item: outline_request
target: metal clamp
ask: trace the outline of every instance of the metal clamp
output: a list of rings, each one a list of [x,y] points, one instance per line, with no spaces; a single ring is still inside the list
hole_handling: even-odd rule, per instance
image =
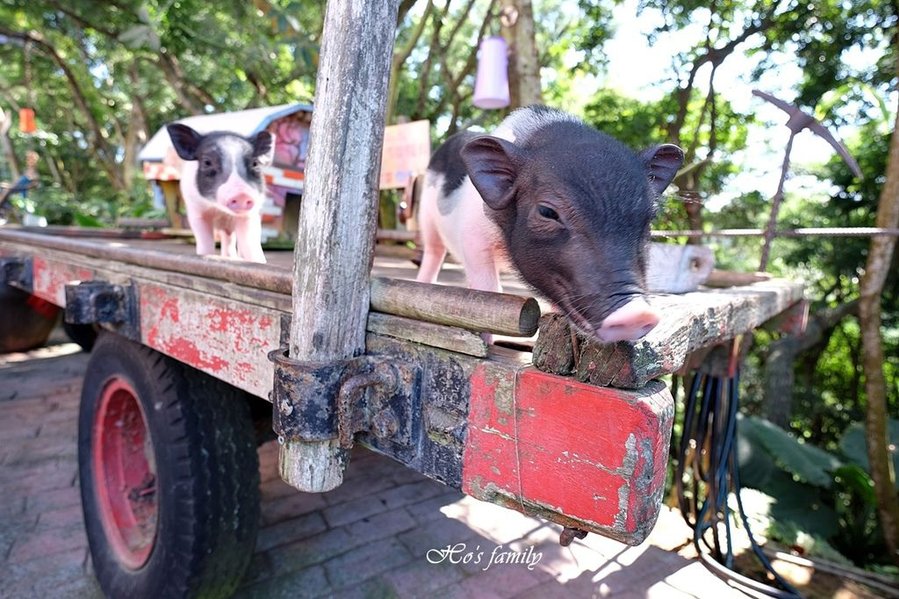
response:
[[[66,304],[65,309],[65,321],[72,324],[102,324],[131,339],[139,339],[139,313],[136,287],[132,285],[125,286],[102,281],[85,281],[75,284],[66,284],[65,289]]]
[[[30,292],[33,290],[33,270],[31,258],[11,257],[0,257],[0,285],[5,284]]]
[[[331,363],[302,362],[290,359],[284,347],[268,354],[275,367],[272,400],[274,409],[273,428],[281,438],[311,442],[338,439],[343,448],[352,448],[354,435],[360,432],[369,433],[379,440],[409,446],[412,441],[412,403],[417,394],[419,371],[418,367],[390,356],[365,355]]]

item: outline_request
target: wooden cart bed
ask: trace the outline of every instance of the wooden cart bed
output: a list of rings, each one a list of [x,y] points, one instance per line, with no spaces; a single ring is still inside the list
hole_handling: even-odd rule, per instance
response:
[[[359,427],[358,440],[420,472],[474,496],[571,527],[597,532],[635,545],[652,529],[661,504],[674,410],[671,394],[659,377],[680,369],[698,350],[733,339],[800,305],[802,284],[774,279],[736,287],[649,298],[662,309],[663,323],[641,341],[599,345],[576,335],[559,315],[543,315],[535,338],[537,311],[523,284],[504,276],[505,295],[413,284],[416,268],[409,259],[384,255],[376,250],[365,355],[392,362],[402,375],[399,392],[377,414],[383,435]],[[282,434],[319,434],[301,430],[309,424],[283,413],[277,400],[274,358],[285,351],[293,281],[293,252],[269,251],[265,265],[196,257],[192,245],[184,240],[68,235],[0,227],[0,280],[73,312],[76,303],[101,325],[256,396],[274,401],[275,429]],[[514,347],[482,346],[479,326],[507,336],[514,333],[531,339]],[[446,266],[439,281],[454,286],[462,285],[465,277],[457,265]]]

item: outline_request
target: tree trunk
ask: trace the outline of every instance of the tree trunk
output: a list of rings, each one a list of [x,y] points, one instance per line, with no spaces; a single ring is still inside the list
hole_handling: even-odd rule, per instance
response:
[[[392,60],[390,80],[388,85],[386,123],[394,124],[397,116],[396,112],[399,93],[398,89],[400,76],[404,63],[415,48],[431,15],[433,7],[433,0],[428,0],[428,3],[418,23],[410,34],[409,38],[403,47],[394,51]],[[406,8],[406,12],[414,2],[409,2],[410,6]]]
[[[306,186],[294,257],[293,309],[289,348],[291,359],[303,362],[333,363],[357,356],[365,352],[365,331],[370,299],[370,277],[376,229],[378,174],[382,148],[387,87],[399,0],[330,0],[327,4],[308,159]],[[336,440],[307,443],[299,439],[284,439],[280,450],[279,469],[284,480],[302,491],[325,492],[341,484],[348,454]],[[294,407],[277,405],[276,409],[290,414]]]
[[[878,505],[878,513],[891,559],[894,563],[899,564],[899,502],[896,497],[895,476],[888,448],[886,385],[883,367],[884,359],[881,336],[881,295],[889,270],[897,238],[890,236],[873,236],[871,242],[866,268],[860,284],[860,317],[862,352],[862,363],[868,405],[866,419],[866,436],[868,457]],[[896,228],[899,224],[899,110],[891,139],[885,180],[880,196],[875,227]]]
[[[510,50],[509,71],[509,81],[511,104],[512,108],[542,103],[540,75],[540,67],[535,38],[535,27],[531,0],[502,0],[502,9],[517,10],[517,19],[512,26],[503,28],[503,35],[507,42]]]
[[[822,310],[811,317],[804,333],[800,336],[787,335],[771,343],[765,361],[764,404],[763,411],[766,419],[784,429],[788,429],[792,410],[792,401],[794,382],[794,365],[798,355],[818,345],[844,317],[857,313],[859,306],[858,299],[830,309]]]

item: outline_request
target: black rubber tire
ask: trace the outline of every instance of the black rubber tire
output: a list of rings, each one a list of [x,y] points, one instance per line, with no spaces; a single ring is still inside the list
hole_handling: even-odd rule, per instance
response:
[[[59,308],[26,292],[0,282],[0,353],[27,351],[45,345],[53,328],[59,320]]]
[[[259,470],[253,425],[246,402],[237,390],[147,348],[109,332],[101,331],[89,360],[80,405],[78,454],[83,512],[95,574],[107,598],[139,598],[226,597],[232,595],[252,558],[259,524]],[[138,397],[155,462],[156,529],[149,555],[140,567],[133,570],[120,561],[103,528],[96,485],[93,471],[92,441],[96,411],[105,386],[116,380],[128,382]]]
[[[71,324],[63,320],[63,327],[64,331],[71,341],[79,345],[85,352],[90,353],[95,343],[100,329],[97,325],[91,324]]]

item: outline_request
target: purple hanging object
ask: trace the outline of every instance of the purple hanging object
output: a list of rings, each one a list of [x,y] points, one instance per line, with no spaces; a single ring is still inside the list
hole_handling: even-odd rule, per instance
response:
[[[508,81],[508,58],[506,41],[500,36],[492,36],[482,39],[478,53],[478,63],[473,100],[474,106],[484,109],[493,109],[504,108],[510,104],[510,97]]]

